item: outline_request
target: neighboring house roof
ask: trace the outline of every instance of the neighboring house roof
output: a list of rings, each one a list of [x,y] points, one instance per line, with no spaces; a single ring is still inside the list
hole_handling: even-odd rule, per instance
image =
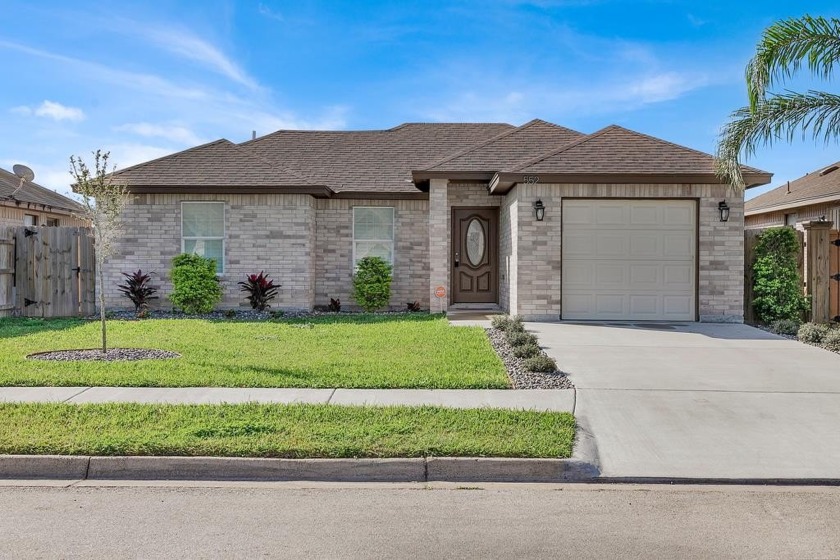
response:
[[[23,187],[17,190],[20,185],[20,178],[13,173],[0,168],[0,202],[8,204],[23,203],[36,205],[70,213],[82,211],[82,207],[79,203],[38,184],[30,181],[25,181]]]
[[[819,170],[809,173],[802,177],[760,195],[750,200],[745,203],[745,214],[752,215],[835,201],[840,201],[840,162],[836,162]]]
[[[416,189],[425,190],[431,177],[444,177],[454,180],[491,180],[501,193],[529,173],[545,175],[543,183],[552,178],[611,181],[632,180],[634,175],[653,182],[681,181],[686,182],[717,182],[713,156],[613,125],[589,135],[536,119],[519,127],[501,123],[407,123],[388,130],[360,131],[311,131],[283,130],[237,145],[223,139],[114,173],[135,192],[223,192],[266,192],[274,190],[322,195],[395,197],[424,196]],[[745,176],[749,185],[768,183],[771,174],[744,166]]]
[[[251,188],[254,192],[273,187],[284,187],[290,192],[309,192],[313,194],[328,193],[329,189],[313,180],[263,159],[225,139],[216,141],[117,171],[113,173],[114,182],[128,186],[139,185],[159,188],[145,189],[145,192],[165,192],[175,187],[200,192],[225,191],[232,187],[237,188],[237,192],[244,192]]]

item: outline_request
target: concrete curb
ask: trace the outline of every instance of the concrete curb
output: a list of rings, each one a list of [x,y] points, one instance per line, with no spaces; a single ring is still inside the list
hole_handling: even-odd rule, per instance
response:
[[[0,479],[127,480],[194,480],[203,481],[228,480],[363,482],[417,482],[440,481],[467,482],[582,482],[596,480],[597,470],[574,459],[457,458],[452,457],[375,459],[283,459],[198,457],[164,457],[44,456],[0,455]]]

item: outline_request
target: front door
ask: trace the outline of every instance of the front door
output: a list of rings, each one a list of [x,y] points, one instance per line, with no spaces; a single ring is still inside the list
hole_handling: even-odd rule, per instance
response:
[[[452,229],[453,233],[452,276],[452,285],[453,303],[498,303],[498,274],[497,251],[498,240],[497,236],[498,208],[453,208]]]

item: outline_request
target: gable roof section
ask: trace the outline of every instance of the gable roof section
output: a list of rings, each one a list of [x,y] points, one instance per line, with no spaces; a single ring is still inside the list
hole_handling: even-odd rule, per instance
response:
[[[113,173],[114,182],[127,185],[131,192],[169,192],[177,188],[178,192],[230,192],[245,193],[270,192],[282,186],[284,192],[303,192],[316,195],[328,195],[330,191],[326,187],[293,171],[265,160],[225,139],[221,139],[206,144],[117,171]]]
[[[519,127],[505,132],[475,146],[427,166],[425,171],[499,171],[517,163],[534,154],[543,153],[567,144],[572,141],[584,137],[582,133],[538,119],[535,119]]]
[[[515,128],[511,125],[502,123],[407,123],[388,130],[360,131],[309,131],[283,130],[240,144],[240,148],[269,161],[277,161],[299,172],[316,176],[337,193],[406,194],[419,195],[410,171],[423,168],[431,161],[436,161]]]
[[[81,204],[36,183],[27,181],[19,191],[15,192],[20,185],[20,179],[13,173],[0,168],[0,201],[14,204],[16,202],[31,204],[69,212],[77,212],[82,210]],[[14,199],[9,199],[14,192]]]
[[[668,182],[672,181],[693,182],[721,182],[717,177],[714,157],[705,153],[615,125],[611,125],[592,134],[579,138],[543,155],[517,163],[494,177],[490,185],[493,192],[503,192],[524,175],[545,175],[544,183],[556,180],[620,182],[631,181]],[[771,175],[766,172],[742,165],[747,185],[752,186],[769,182]]]
[[[840,201],[840,162],[835,162],[819,170],[809,173],[802,177],[769,191],[745,202],[745,214],[752,215],[834,201]]]

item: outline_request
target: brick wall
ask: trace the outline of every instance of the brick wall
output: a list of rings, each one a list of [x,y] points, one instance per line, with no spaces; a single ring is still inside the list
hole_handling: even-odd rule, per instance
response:
[[[225,203],[225,271],[220,277],[225,293],[219,308],[236,308],[248,306],[236,283],[249,274],[264,271],[277,283],[282,285],[272,306],[278,309],[311,309],[315,282],[312,276],[315,241],[313,225],[315,221],[314,199],[308,195],[207,195],[143,194],[133,196],[125,210],[123,220],[123,234],[106,266],[106,307],[130,309],[131,303],[117,291],[116,286],[123,280],[119,273],[139,270],[157,272],[155,282],[160,288],[154,307],[171,308],[171,304],[166,297],[171,291],[169,271],[172,258],[181,252],[181,201],[220,201]]]
[[[404,311],[408,302],[418,301],[423,308],[428,308],[427,292],[429,276],[429,202],[425,200],[319,199],[316,203],[316,251],[313,260],[315,284],[314,304],[327,306],[332,298],[341,299],[343,308],[348,309],[354,306],[352,298],[353,250],[353,208],[359,206],[393,207],[394,211],[395,226],[394,263],[391,300],[391,308]]]

